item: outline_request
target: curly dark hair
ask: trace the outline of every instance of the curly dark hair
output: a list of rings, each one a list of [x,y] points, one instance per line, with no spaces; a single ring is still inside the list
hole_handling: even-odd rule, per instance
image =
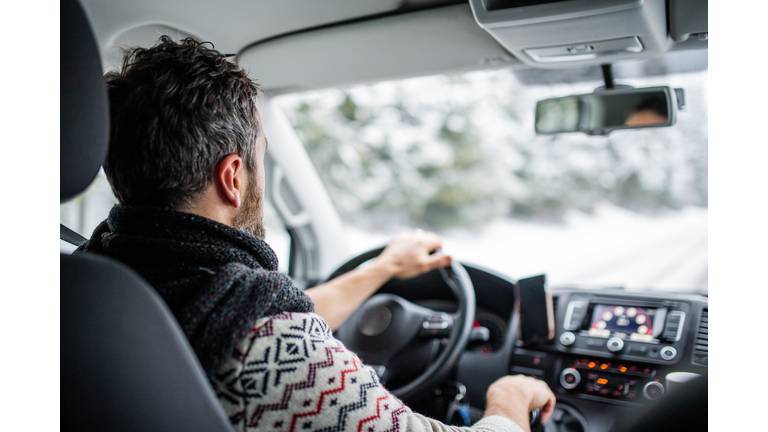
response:
[[[177,42],[164,34],[152,48],[125,48],[122,69],[105,74],[109,94],[111,127],[109,150],[104,169],[113,191],[120,203],[129,205],[166,207],[183,210],[193,204],[212,182],[213,169],[221,159],[231,153],[241,156],[250,175],[255,175],[254,152],[259,125],[255,118],[257,98],[260,90],[243,69],[229,60],[228,56],[213,49],[213,44],[188,38]]]

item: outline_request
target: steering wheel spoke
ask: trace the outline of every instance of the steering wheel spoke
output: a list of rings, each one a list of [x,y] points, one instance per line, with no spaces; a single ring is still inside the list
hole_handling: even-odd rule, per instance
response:
[[[441,338],[448,337],[453,328],[454,320],[451,315],[443,312],[433,312],[433,313],[425,317],[423,321],[418,336],[430,338]]]

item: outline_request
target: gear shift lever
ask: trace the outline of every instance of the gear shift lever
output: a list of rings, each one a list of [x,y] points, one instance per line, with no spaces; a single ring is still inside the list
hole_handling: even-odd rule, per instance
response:
[[[537,408],[529,414],[531,432],[544,432],[543,425],[541,421],[541,409]]]

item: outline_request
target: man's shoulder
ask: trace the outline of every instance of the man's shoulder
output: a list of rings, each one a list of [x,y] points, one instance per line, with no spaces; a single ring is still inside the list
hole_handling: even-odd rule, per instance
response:
[[[257,321],[248,338],[255,342],[257,339],[288,335],[328,339],[333,338],[331,329],[323,318],[316,314],[311,312],[285,312],[278,314],[262,318]]]
[[[342,344],[334,338],[330,328],[326,322],[316,314],[308,312],[286,312],[260,319],[243,340],[238,344],[230,357],[220,367],[217,373],[218,377],[239,375],[249,370],[249,365],[258,364],[266,365],[271,364],[290,364],[293,368],[319,361],[324,361],[328,355],[327,350],[340,351],[344,349]]]

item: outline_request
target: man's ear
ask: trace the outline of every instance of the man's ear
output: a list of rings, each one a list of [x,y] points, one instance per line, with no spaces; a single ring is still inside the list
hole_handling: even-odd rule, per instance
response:
[[[232,154],[227,156],[218,162],[214,170],[214,184],[217,189],[219,195],[224,201],[229,203],[235,208],[239,208],[242,202],[241,196],[244,191],[245,171],[244,163],[240,156],[236,154]]]

